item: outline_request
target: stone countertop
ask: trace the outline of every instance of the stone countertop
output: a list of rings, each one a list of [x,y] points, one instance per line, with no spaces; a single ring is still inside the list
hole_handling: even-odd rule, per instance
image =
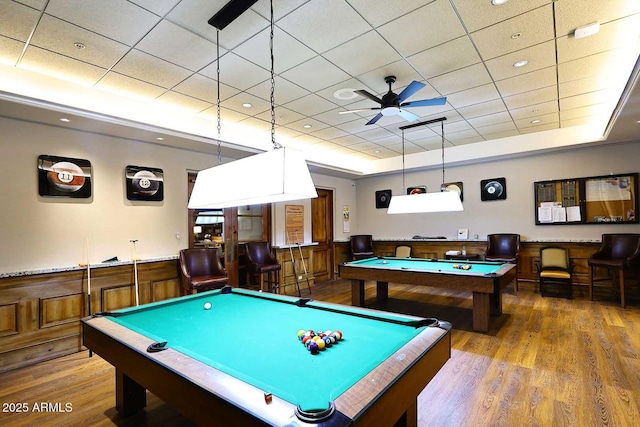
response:
[[[435,239],[433,238],[408,238],[404,237],[400,238],[377,238],[373,237],[373,242],[432,242],[465,243],[486,243],[486,237],[482,239],[473,239],[461,240],[454,238]],[[600,243],[601,239],[568,239],[570,238],[562,239],[551,239],[537,238],[535,239],[521,239],[521,243]],[[349,243],[349,240],[335,240],[334,243]]]
[[[56,267],[34,270],[0,273],[0,279],[6,278],[28,276],[42,274],[59,273],[71,271],[85,270],[87,266],[74,265],[76,266],[70,266]],[[129,265],[133,264],[133,260],[117,260],[119,261],[107,262],[103,262],[96,264],[91,264],[89,268],[93,269],[118,266]],[[179,256],[171,256],[145,259],[141,259],[136,262],[139,264],[166,261],[177,260]]]
[[[299,247],[298,244],[291,244],[289,245],[277,245],[273,246],[273,248],[278,249],[286,249]],[[307,242],[305,243],[300,243],[300,245],[299,246],[304,247],[312,246],[316,246],[320,243],[316,242]]]

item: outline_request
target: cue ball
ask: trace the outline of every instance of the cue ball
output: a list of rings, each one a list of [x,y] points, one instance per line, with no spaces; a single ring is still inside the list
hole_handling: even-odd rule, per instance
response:
[[[211,309],[212,306],[210,302],[206,302],[204,305],[204,309],[207,310]]]

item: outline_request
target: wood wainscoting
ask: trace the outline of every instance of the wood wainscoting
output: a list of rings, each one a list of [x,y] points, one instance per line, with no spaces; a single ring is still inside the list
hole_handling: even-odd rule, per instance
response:
[[[82,350],[80,319],[88,315],[87,284],[87,272],[84,268],[68,271],[0,278],[0,373]],[[122,264],[111,266],[102,266],[91,269],[91,312],[115,310],[135,305],[134,267],[132,263]],[[180,296],[179,263],[177,259],[137,263],[140,304],[163,300]]]
[[[517,271],[519,281],[538,281],[536,264],[540,257],[540,248],[547,246],[556,246],[568,248],[570,259],[575,262],[573,277],[573,285],[589,285],[589,268],[587,263],[591,254],[597,251],[600,246],[600,242],[537,242],[522,241],[520,247]],[[480,254],[482,259],[486,251],[486,241],[428,240],[374,240],[374,255],[379,256],[394,256],[397,245],[408,245],[412,247],[412,256],[416,258],[445,258],[445,253],[450,250],[461,250],[464,245],[468,254]],[[334,242],[334,271],[338,272],[338,265],[342,262],[351,260],[350,246],[349,242]]]

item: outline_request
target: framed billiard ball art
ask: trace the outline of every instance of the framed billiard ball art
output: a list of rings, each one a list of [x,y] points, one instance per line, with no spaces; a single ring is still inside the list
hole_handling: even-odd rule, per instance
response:
[[[156,168],[128,165],[125,169],[127,199],[135,201],[163,201],[163,170]]]
[[[89,160],[47,155],[39,155],[37,167],[39,195],[45,197],[78,198],[90,198],[92,194],[92,187],[91,164]]]

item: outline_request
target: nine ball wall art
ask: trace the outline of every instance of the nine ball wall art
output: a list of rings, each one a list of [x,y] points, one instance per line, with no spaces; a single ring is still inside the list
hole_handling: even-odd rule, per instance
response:
[[[128,165],[125,169],[127,199],[137,201],[163,201],[163,170],[156,168]]]
[[[91,164],[89,160],[45,155],[38,156],[38,179],[39,195],[45,197],[78,198],[90,198],[92,194],[91,171]]]
[[[481,201],[503,200],[507,198],[506,178],[494,178],[492,179],[481,180],[480,186],[481,192]]]

